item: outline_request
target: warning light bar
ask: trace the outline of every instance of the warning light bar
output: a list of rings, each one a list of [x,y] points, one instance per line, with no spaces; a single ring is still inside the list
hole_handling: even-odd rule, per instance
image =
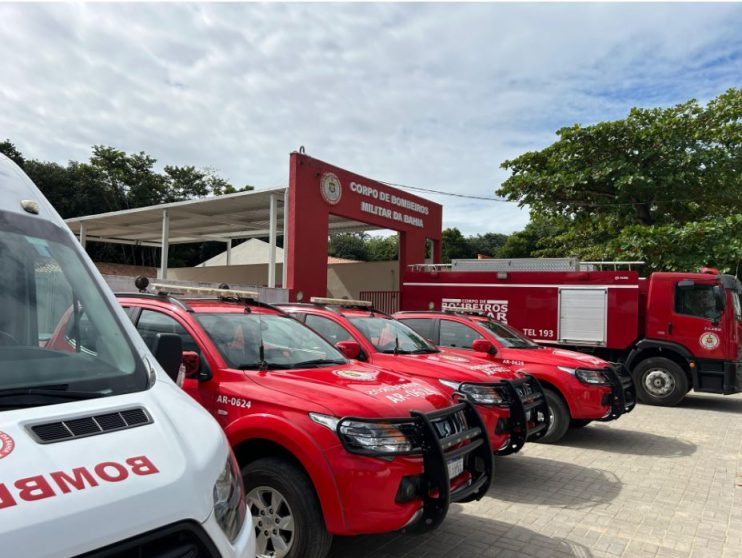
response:
[[[371,307],[374,305],[371,301],[348,299],[341,299],[318,297],[311,297],[310,302],[314,304],[337,305],[342,306]]]
[[[238,290],[225,288],[203,287],[158,283],[149,284],[159,293],[163,293],[170,294],[175,292],[179,293],[188,294],[214,296],[220,298],[259,299],[259,292]]]
[[[482,310],[475,309],[470,307],[460,307],[447,305],[443,310],[444,312],[459,313],[461,314],[478,315],[480,316],[485,315]]]

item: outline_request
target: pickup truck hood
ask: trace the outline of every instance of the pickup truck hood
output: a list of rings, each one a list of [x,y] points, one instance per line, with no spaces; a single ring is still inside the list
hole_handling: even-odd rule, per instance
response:
[[[445,351],[429,354],[399,355],[380,353],[373,353],[371,356],[373,364],[381,366],[402,373],[424,378],[428,381],[443,379],[454,381],[489,382],[494,382],[500,379],[514,379],[521,376],[506,365],[479,358],[466,356]]]
[[[593,356],[578,352],[564,349],[547,347],[541,347],[537,349],[509,349],[505,348],[501,349],[498,355],[507,364],[514,366],[525,366],[527,370],[528,364],[541,365],[560,366],[572,368],[603,368],[611,365],[604,360]]]
[[[320,406],[335,416],[382,417],[407,417],[411,410],[426,412],[450,406],[453,402],[439,390],[433,388],[427,383],[377,367],[353,361],[349,364],[321,368],[288,370],[274,370],[252,377],[255,381],[265,388],[278,391],[306,400],[316,406]]]
[[[4,434],[0,450],[0,541],[8,552],[37,557],[72,556],[108,545],[177,521],[189,519],[201,523],[209,517],[213,507],[212,488],[229,455],[226,440],[217,423],[196,403],[170,382],[158,381],[150,390],[125,395],[10,411],[0,412],[0,433]],[[132,408],[143,408],[152,420],[150,424],[42,445],[31,435],[30,426],[121,411]]]

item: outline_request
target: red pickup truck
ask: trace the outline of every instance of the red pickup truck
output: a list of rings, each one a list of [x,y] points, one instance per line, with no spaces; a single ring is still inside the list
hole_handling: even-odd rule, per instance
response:
[[[458,355],[441,351],[402,323],[371,307],[371,303],[366,301],[312,297],[310,304],[281,304],[281,308],[316,331],[331,343],[341,349],[347,357],[360,360],[417,378],[449,393],[460,392],[476,405],[487,427],[493,449],[499,455],[507,455],[519,451],[528,439],[535,439],[547,432],[549,416],[544,394],[537,380],[527,374],[516,372],[505,364],[492,363],[472,355]]]
[[[539,380],[544,389],[551,417],[549,428],[540,441],[546,443],[554,443],[561,439],[570,427],[579,429],[594,420],[606,421],[614,420],[634,408],[636,400],[635,388],[631,377],[622,365],[615,365],[596,357],[563,349],[542,347],[511,327],[481,314],[451,311],[445,312],[408,311],[395,314],[396,318],[439,346],[462,355],[476,355],[497,362],[525,368]]]
[[[469,401],[454,402],[449,394],[415,379],[347,359],[324,339],[277,308],[257,301],[253,292],[154,285],[155,291],[116,295],[147,344],[160,333],[177,333],[183,340],[183,389],[210,411],[221,424],[233,448],[244,477],[247,503],[255,525],[258,555],[282,558],[322,558],[328,553],[332,536],[435,528],[444,520],[450,503],[478,500],[489,490],[493,470],[492,452],[481,417]],[[147,288],[147,281],[136,280],[141,291]],[[186,293],[182,299],[171,296],[173,292]]]

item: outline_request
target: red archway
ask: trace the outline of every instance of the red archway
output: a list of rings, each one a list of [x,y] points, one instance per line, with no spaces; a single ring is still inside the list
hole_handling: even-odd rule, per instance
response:
[[[433,263],[440,262],[440,244],[442,229],[442,206],[433,202],[299,153],[293,152],[290,158],[290,166],[287,253],[287,285],[291,300],[307,300],[312,296],[325,296],[327,288],[328,227],[331,214],[374,226],[397,231],[400,235],[399,254],[400,276],[409,264],[424,263],[426,239],[433,243]]]

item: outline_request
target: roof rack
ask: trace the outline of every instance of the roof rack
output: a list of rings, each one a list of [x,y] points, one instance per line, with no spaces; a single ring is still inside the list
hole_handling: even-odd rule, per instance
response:
[[[259,296],[259,292],[229,289],[228,285],[224,284],[217,288],[196,286],[198,287],[173,284],[155,283],[150,284],[158,293],[169,294],[176,292],[187,294],[214,295],[218,298],[232,298],[240,300],[257,300]]]
[[[310,303],[314,304],[329,305],[333,305],[347,307],[353,307],[372,308],[373,304],[371,301],[350,299],[341,299],[321,297],[310,297]]]
[[[222,302],[232,302],[272,309],[282,314],[287,314],[284,310],[274,305],[260,301],[258,292],[232,289],[225,283],[215,287],[192,286],[164,283],[150,283],[148,278],[140,276],[135,279],[135,285],[139,291],[135,293],[117,292],[115,296],[124,297],[158,299],[166,299],[189,312],[193,312],[192,308],[186,303],[175,296],[176,293],[186,295],[193,294],[210,295]],[[196,297],[188,296],[188,300],[213,300],[213,297]],[[145,289],[151,286],[156,292],[149,292]],[[249,307],[245,307],[249,312]]]

